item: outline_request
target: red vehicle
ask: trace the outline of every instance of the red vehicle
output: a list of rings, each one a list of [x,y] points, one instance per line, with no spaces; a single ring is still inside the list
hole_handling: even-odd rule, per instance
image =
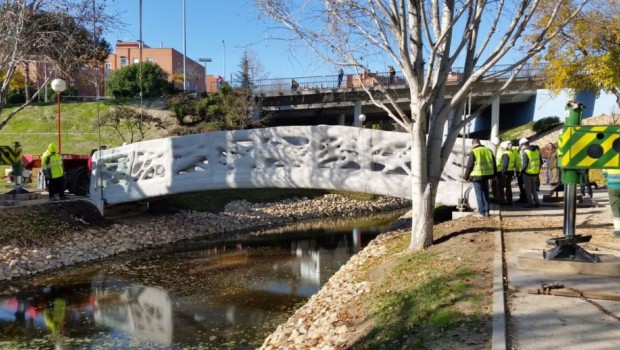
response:
[[[89,155],[62,154],[62,157],[65,174],[65,188],[71,193],[78,195],[85,195],[87,194],[90,182],[90,175],[88,172],[87,166]],[[31,171],[35,168],[41,168],[41,155],[32,155],[24,154],[22,160],[23,168]]]

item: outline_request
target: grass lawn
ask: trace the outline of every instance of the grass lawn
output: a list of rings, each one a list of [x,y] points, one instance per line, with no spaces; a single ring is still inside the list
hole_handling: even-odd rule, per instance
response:
[[[99,129],[97,125],[97,118],[103,116],[110,108],[122,105],[135,104],[131,101],[106,100],[94,102],[75,102],[71,101],[61,102],[61,126],[62,154],[88,154],[91,149],[98,148],[99,144],[114,147],[122,144],[122,139],[109,128],[101,128],[101,140],[99,140]],[[28,107],[18,113],[0,132],[0,145],[11,145],[16,141],[22,144],[23,154],[42,154],[50,143],[57,143],[58,136],[57,103],[50,102]],[[4,108],[0,117],[5,117],[16,108],[14,107]]]

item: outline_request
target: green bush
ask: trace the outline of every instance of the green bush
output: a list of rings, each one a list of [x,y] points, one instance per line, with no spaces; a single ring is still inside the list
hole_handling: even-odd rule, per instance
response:
[[[188,94],[179,94],[177,95],[172,95],[166,96],[165,101],[168,108],[174,112],[179,125],[185,125],[184,121],[184,117],[188,115],[196,115],[196,98]]]
[[[560,120],[559,117],[555,116],[549,116],[551,117],[546,117],[539,120],[534,123],[532,127],[532,130],[537,133],[543,132],[548,130],[560,124]]]
[[[173,88],[172,84],[168,81],[168,74],[157,64],[149,62],[131,64],[111,73],[107,78],[106,86],[106,90],[114,94],[114,90],[122,90],[126,89],[130,91],[132,96],[138,95],[142,91],[144,97],[149,97],[160,96],[171,91]]]
[[[113,89],[112,91],[112,95],[115,97],[113,98],[125,98],[132,97],[132,92],[128,89],[121,88],[117,89]]]
[[[10,89],[8,93],[6,98],[7,104],[12,105],[17,104],[21,104],[25,102],[25,98],[24,89]]]

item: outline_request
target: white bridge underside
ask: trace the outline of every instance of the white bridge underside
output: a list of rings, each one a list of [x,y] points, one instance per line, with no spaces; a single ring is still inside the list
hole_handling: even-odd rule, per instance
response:
[[[98,152],[94,155],[90,191],[92,200],[101,209],[106,205],[145,200],[151,198],[176,194],[228,188],[306,188],[353,191],[407,198],[411,198],[410,156],[411,146],[410,134],[334,125],[297,126],[214,132],[138,142]],[[456,205],[461,193],[462,140],[458,139],[446,166],[438,189],[437,204]],[[471,144],[470,140],[466,140],[466,150]],[[475,200],[469,200],[470,204],[475,205]]]

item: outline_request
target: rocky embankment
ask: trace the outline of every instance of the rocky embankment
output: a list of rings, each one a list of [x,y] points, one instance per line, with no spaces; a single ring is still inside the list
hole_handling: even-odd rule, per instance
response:
[[[174,214],[141,218],[116,223],[106,228],[90,228],[66,231],[61,237],[39,246],[22,247],[8,244],[0,249],[0,281],[30,275],[79,263],[97,260],[125,252],[135,251],[171,243],[180,240],[285,224],[301,220],[340,216],[352,217],[407,207],[410,201],[385,196],[374,202],[352,200],[335,194],[330,194],[316,199],[293,199],[272,203],[261,203],[255,204],[244,201],[235,201],[228,204],[224,211],[216,214],[203,212],[185,211]]]
[[[358,300],[370,291],[371,286],[369,281],[357,281],[360,273],[358,268],[366,263],[368,259],[379,258],[388,254],[394,254],[386,249],[384,241],[389,240],[391,236],[397,234],[393,232],[380,235],[361,251],[354,256],[331,277],[318,293],[314,295],[284,323],[278,326],[274,333],[267,337],[260,349],[265,350],[298,349],[319,349],[332,350],[348,348],[365,335],[365,329],[357,329],[347,325],[347,309],[353,301]]]

